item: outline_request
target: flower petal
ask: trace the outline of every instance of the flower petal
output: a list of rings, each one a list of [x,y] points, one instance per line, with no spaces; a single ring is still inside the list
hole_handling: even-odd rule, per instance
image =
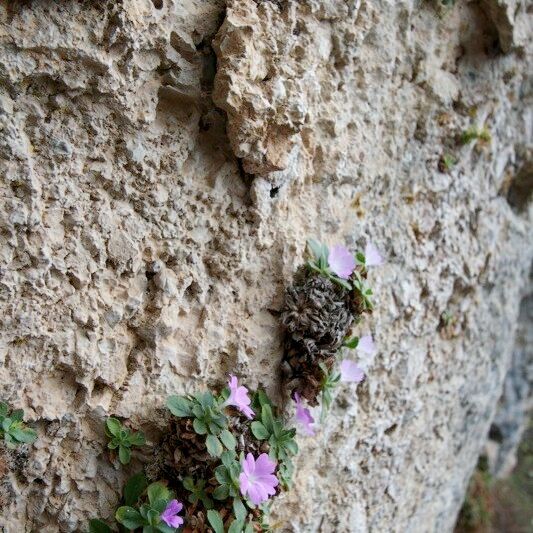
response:
[[[376,348],[373,340],[372,335],[365,335],[360,338],[357,347],[357,349],[362,351],[370,355],[374,354],[376,350]]]
[[[348,249],[341,245],[336,245],[331,248],[328,257],[328,263],[331,270],[338,276],[343,279],[348,279],[354,270],[356,265],[355,257],[348,251]]]
[[[345,382],[351,382],[358,383],[362,381],[364,377],[364,373],[362,369],[354,362],[350,360],[346,359],[341,362],[340,368],[341,374],[341,380]]]
[[[383,263],[383,259],[376,247],[370,242],[368,242],[365,248],[365,262],[366,266],[379,266]]]

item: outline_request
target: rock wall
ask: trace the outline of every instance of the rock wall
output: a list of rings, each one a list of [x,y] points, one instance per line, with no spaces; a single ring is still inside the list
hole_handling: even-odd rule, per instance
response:
[[[230,370],[276,395],[279,391],[282,342],[278,320],[285,286],[303,256],[307,236],[357,246],[372,240],[386,257],[386,264],[371,275],[377,310],[360,332],[372,332],[380,348],[375,357],[362,360],[369,378],[356,391],[345,389],[317,437],[303,441],[294,488],[274,509],[273,517],[285,531],[419,532],[451,531],[470,475],[488,432],[509,364],[519,306],[533,256],[532,209],[531,7],[523,0],[460,1],[448,9],[430,1],[300,0],[224,0],[4,1],[0,7],[0,255],[0,396],[25,409],[41,436],[34,446],[15,455],[0,487],[0,526],[7,533],[85,531],[88,518],[113,512],[126,471],[108,463],[102,422],[108,414],[129,417],[155,441],[162,430],[160,407],[168,394],[220,383]],[[486,126],[492,139],[458,146],[456,136],[472,125]]]

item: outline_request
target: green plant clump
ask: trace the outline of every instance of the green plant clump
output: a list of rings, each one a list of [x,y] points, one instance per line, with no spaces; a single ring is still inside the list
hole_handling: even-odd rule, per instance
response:
[[[131,448],[145,445],[146,441],[144,434],[141,432],[133,432],[132,430],[125,428],[119,420],[110,416],[106,422],[105,428],[106,434],[110,439],[108,446],[109,449],[114,450],[118,448],[118,456],[121,463],[125,465],[130,463],[131,458]]]
[[[23,409],[11,410],[9,405],[4,402],[0,402],[0,438],[3,438],[4,442],[8,448],[13,449],[17,448],[20,445],[33,443],[37,439],[37,435],[35,431],[27,426],[23,421],[24,415]]]

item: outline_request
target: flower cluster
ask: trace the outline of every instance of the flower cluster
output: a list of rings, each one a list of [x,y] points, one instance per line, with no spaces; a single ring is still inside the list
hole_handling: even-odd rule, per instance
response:
[[[122,501],[114,516],[119,530],[170,533],[183,529],[189,533],[248,533],[269,530],[266,520],[269,504],[281,491],[290,488],[294,468],[292,460],[297,453],[296,430],[307,436],[315,435],[318,425],[310,409],[321,399],[323,417],[332,403],[334,390],[341,382],[358,384],[364,380],[364,370],[354,361],[344,355],[348,349],[371,355],[376,351],[372,335],[351,338],[348,334],[353,324],[373,309],[372,292],[366,285],[368,268],[384,262],[377,250],[370,242],[363,253],[351,254],[343,245],[329,247],[310,240],[311,259],[295,274],[295,283],[288,290],[282,321],[287,333],[284,362],[294,383],[292,390],[295,427],[289,427],[278,409],[261,389],[252,393],[231,374],[226,387],[219,392],[205,391],[167,398],[169,428],[153,449],[152,459],[126,483]],[[119,462],[126,464],[132,459],[131,448],[146,445],[144,433],[127,429],[117,418],[109,417],[106,422],[109,449],[118,451]],[[102,520],[90,521],[90,533],[111,533],[115,530]]]
[[[304,400],[315,406],[321,397],[323,417],[333,401],[333,391],[340,382],[359,384],[364,378],[364,372],[357,363],[348,358],[341,358],[348,348],[372,355],[376,349],[372,336],[368,334],[360,337],[349,337],[348,333],[354,324],[359,322],[362,314],[372,312],[374,304],[371,299],[373,293],[366,283],[369,268],[381,265],[384,258],[370,241],[363,252],[352,253],[343,245],[335,245],[330,248],[314,240],[309,240],[308,245],[310,256],[305,268],[299,267],[294,282],[287,290],[285,309],[281,315],[286,334],[285,342],[284,369],[295,403],[295,420],[302,433],[308,435],[314,434],[316,425],[310,409],[304,406]]]
[[[266,506],[271,498],[290,485],[293,468],[291,457],[298,452],[294,428],[288,428],[279,416],[277,409],[262,390],[251,394],[247,387],[240,385],[237,376],[230,375],[227,387],[218,394],[207,391],[192,395],[168,397],[167,406],[172,416],[170,430],[154,452],[154,463],[146,466],[145,471],[132,478],[124,488],[124,503],[115,514],[116,521],[126,529],[170,533],[183,526],[189,531],[201,533],[210,528],[217,533],[236,533],[258,531],[264,526]],[[92,520],[90,532],[112,532],[110,526],[100,520]],[[127,442],[132,433],[120,433],[120,428],[112,422],[112,429]],[[156,467],[163,460],[163,467]]]

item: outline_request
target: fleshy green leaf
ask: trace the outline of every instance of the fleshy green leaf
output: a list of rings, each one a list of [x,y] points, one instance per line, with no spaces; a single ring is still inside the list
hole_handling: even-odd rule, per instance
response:
[[[270,434],[262,423],[258,421],[254,421],[251,425],[251,429],[253,434],[257,439],[262,440],[266,440],[269,438]]]
[[[124,501],[127,506],[134,506],[138,501],[140,497],[147,487],[148,483],[146,477],[142,471],[132,476],[127,482],[124,487]]]
[[[229,494],[229,489],[227,485],[219,485],[213,492],[213,498],[217,500],[224,500],[228,498]]]
[[[192,477],[187,477],[185,478],[184,478],[182,483],[185,489],[191,492],[195,491],[194,490],[194,482]]]
[[[98,519],[93,519],[89,521],[89,533],[113,533],[113,530],[104,522]]]
[[[10,432],[13,437],[19,442],[24,443],[32,443],[36,441],[37,437],[37,433],[33,429],[29,428],[16,428]]]
[[[157,500],[166,500],[170,499],[170,492],[164,484],[160,482],[156,482],[149,485],[147,489],[148,499],[152,506]]]
[[[193,427],[196,433],[200,435],[208,434],[208,430],[206,425],[204,422],[197,418],[196,417],[193,421]]]
[[[125,465],[130,463],[131,458],[131,450],[123,445],[119,445],[119,459],[121,463]]]
[[[146,524],[145,520],[138,511],[131,507],[127,506],[121,506],[117,511],[115,517],[117,521],[129,529],[135,529]]]
[[[0,417],[5,417],[7,416],[9,411],[9,407],[7,403],[3,402],[0,402]]]
[[[346,339],[342,345],[350,349],[354,349],[357,348],[359,342],[359,338],[357,337],[353,337]]]
[[[130,444],[134,446],[142,446],[146,444],[146,439],[144,433],[140,432],[135,432],[131,434],[128,438]]]
[[[237,442],[234,436],[231,432],[227,430],[223,430],[220,434],[219,437],[222,442],[227,449],[230,450],[234,450],[236,447]]]
[[[233,508],[236,519],[239,520],[244,521],[247,515],[247,512],[245,507],[241,500],[239,498],[235,498],[233,501]]]
[[[221,443],[219,439],[212,435],[208,435],[206,439],[206,443],[207,449],[210,455],[214,457],[220,457],[223,452],[223,448]]]
[[[218,512],[214,510],[209,510],[207,513],[208,520],[210,524],[213,528],[215,533],[224,533],[224,527],[223,522]]]
[[[15,422],[22,422],[24,415],[24,411],[21,409],[17,409],[19,410],[15,410],[11,413],[10,418]]]
[[[109,417],[106,422],[106,427],[110,435],[114,436],[119,437],[120,433],[122,429],[122,425],[119,420],[113,417]]]
[[[187,399],[183,397],[173,395],[175,396],[170,396],[167,400],[167,406],[170,411],[174,416],[181,417],[185,417],[192,416],[192,403]]]
[[[318,262],[320,260],[322,253],[322,247],[321,243],[316,240],[312,238],[311,238],[307,240],[307,244],[312,254],[314,259]]]
[[[231,524],[228,530],[228,533],[242,533],[242,531],[244,527],[244,520],[239,520],[235,519]]]
[[[261,416],[261,420],[264,426],[269,433],[273,432],[274,418],[273,419],[272,409],[270,405],[265,405],[262,407]]]

